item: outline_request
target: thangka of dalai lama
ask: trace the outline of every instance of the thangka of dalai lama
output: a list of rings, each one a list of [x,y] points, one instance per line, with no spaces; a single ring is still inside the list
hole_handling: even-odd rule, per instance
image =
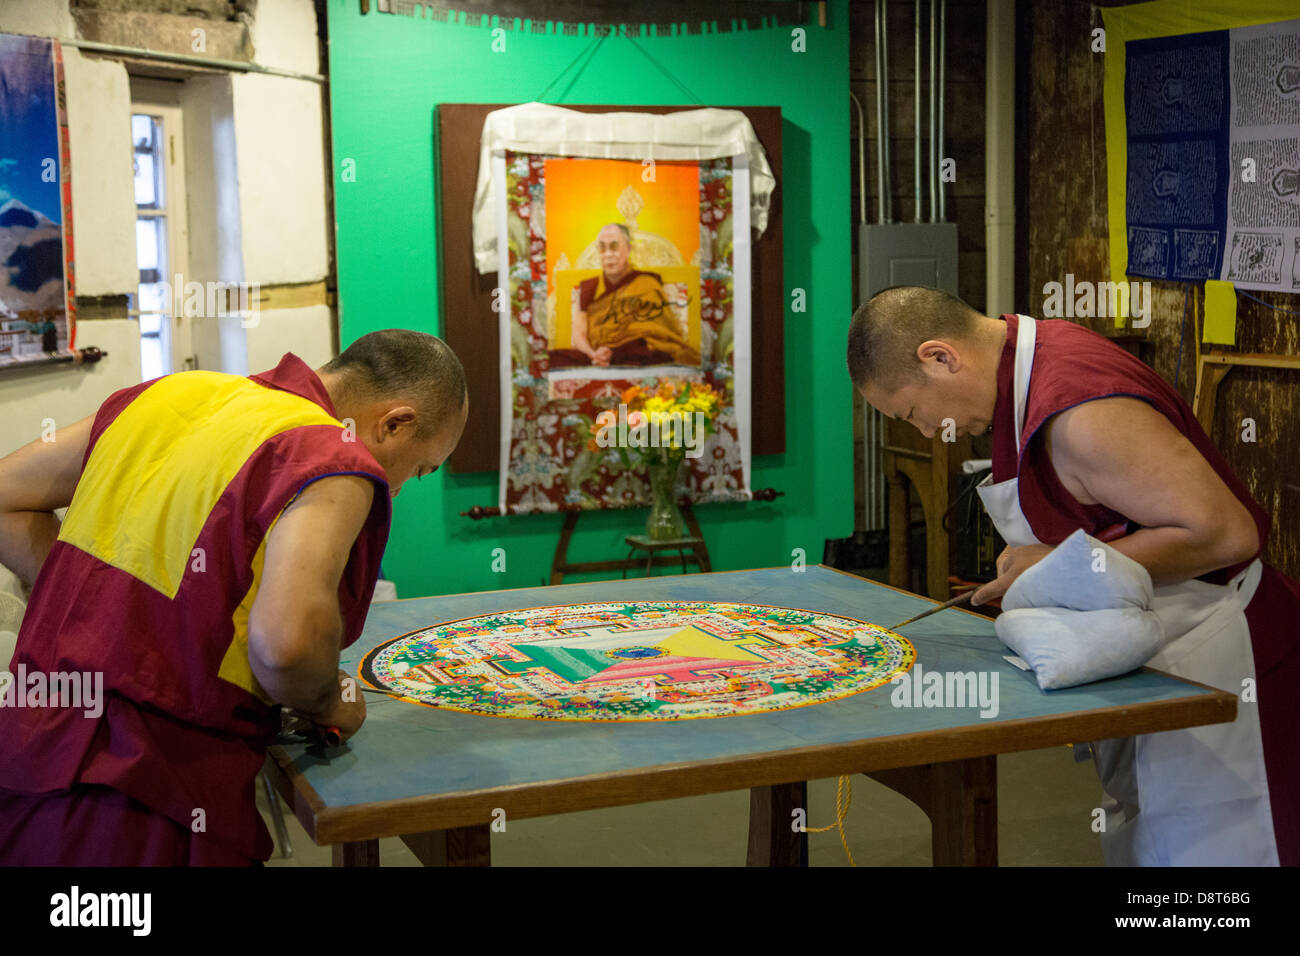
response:
[[[658,274],[632,268],[630,261],[631,242],[629,230],[624,225],[610,224],[602,228],[596,239],[603,274],[584,280],[578,287],[578,309],[572,325],[572,348],[549,350],[550,369],[590,366],[700,365],[700,354],[685,338],[679,328]]]

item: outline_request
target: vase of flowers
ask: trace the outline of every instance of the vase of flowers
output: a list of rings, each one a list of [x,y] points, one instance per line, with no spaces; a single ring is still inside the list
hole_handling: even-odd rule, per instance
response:
[[[654,390],[637,385],[626,389],[620,396],[622,407],[617,415],[609,413],[593,436],[592,445],[616,448],[625,465],[631,468],[633,456],[645,466],[651,490],[651,506],[646,526],[646,536],[657,541],[677,539],[686,536],[685,524],[677,502],[677,489],[684,463],[690,452],[702,452],[705,440],[715,429],[717,416],[722,403],[722,395],[705,383],[694,381],[662,381]],[[612,433],[620,436],[617,442],[609,440]]]
[[[657,460],[646,458],[646,467],[650,483],[652,500],[645,533],[647,537],[657,541],[671,540],[685,537],[686,531],[683,517],[677,503],[676,489],[685,458],[684,453],[669,453],[663,455]]]

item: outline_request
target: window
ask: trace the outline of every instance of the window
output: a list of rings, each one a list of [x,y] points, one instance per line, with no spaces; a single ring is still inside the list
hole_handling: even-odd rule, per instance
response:
[[[129,313],[138,318],[140,328],[142,381],[194,366],[190,318],[183,314],[185,276],[189,269],[183,121],[180,97],[182,82],[132,76],[131,140],[134,169],[133,185],[136,210],[136,259],[139,272],[135,308]]]
[[[141,361],[142,381],[172,372],[170,332],[172,304],[163,283],[169,281],[169,261],[167,239],[167,205],[165,199],[164,157],[162,147],[164,133],[160,117],[137,113],[131,117],[134,158],[134,189],[137,212],[136,235],[136,253],[139,275],[137,298],[141,339]]]

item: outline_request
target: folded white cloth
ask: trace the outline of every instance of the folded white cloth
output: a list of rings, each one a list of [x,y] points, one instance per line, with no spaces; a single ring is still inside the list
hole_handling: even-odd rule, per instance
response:
[[[0,671],[7,671],[9,668],[16,649],[17,637],[16,632],[7,630],[0,630]]]
[[[1151,609],[1153,588],[1149,573],[1138,562],[1078,530],[1015,580],[1002,599],[1003,612],[995,624],[998,637],[1031,666],[1043,690],[1069,687],[1118,675],[1140,667],[1158,651],[1164,639],[1161,623]]]
[[[763,148],[744,112],[710,107],[664,114],[620,112],[597,114],[581,112],[550,104],[533,102],[495,110],[486,116],[481,137],[479,165],[472,216],[472,237],[475,260],[479,272],[485,274],[498,270],[497,217],[492,185],[492,156],[505,150],[593,158],[668,161],[695,161],[745,155],[749,167],[751,223],[758,235],[764,233],[776,182]]]

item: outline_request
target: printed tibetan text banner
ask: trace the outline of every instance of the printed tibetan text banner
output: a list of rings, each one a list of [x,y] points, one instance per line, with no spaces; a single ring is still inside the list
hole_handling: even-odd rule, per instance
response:
[[[1124,143],[1110,148],[1111,184],[1124,183],[1122,193],[1110,197],[1124,208],[1112,210],[1112,243],[1124,236],[1127,275],[1179,281],[1225,280],[1240,288],[1291,292],[1300,290],[1300,20],[1126,39],[1127,19],[1107,14],[1108,44],[1120,44],[1124,66],[1122,90],[1108,75],[1106,110],[1123,116]],[[1125,229],[1113,228],[1121,214]]]
[[[653,391],[663,383],[705,382],[725,397],[715,428],[697,457],[686,457],[683,490],[695,502],[749,498],[749,183],[745,157],[660,162],[580,157],[506,150],[498,158],[497,217],[505,304],[501,306],[502,422],[500,502],[503,513],[548,512],[570,504],[589,509],[626,507],[649,502],[648,482],[632,454],[630,468],[617,448],[598,447],[590,440],[597,417],[605,410],[617,415],[624,391],[636,385]]]

